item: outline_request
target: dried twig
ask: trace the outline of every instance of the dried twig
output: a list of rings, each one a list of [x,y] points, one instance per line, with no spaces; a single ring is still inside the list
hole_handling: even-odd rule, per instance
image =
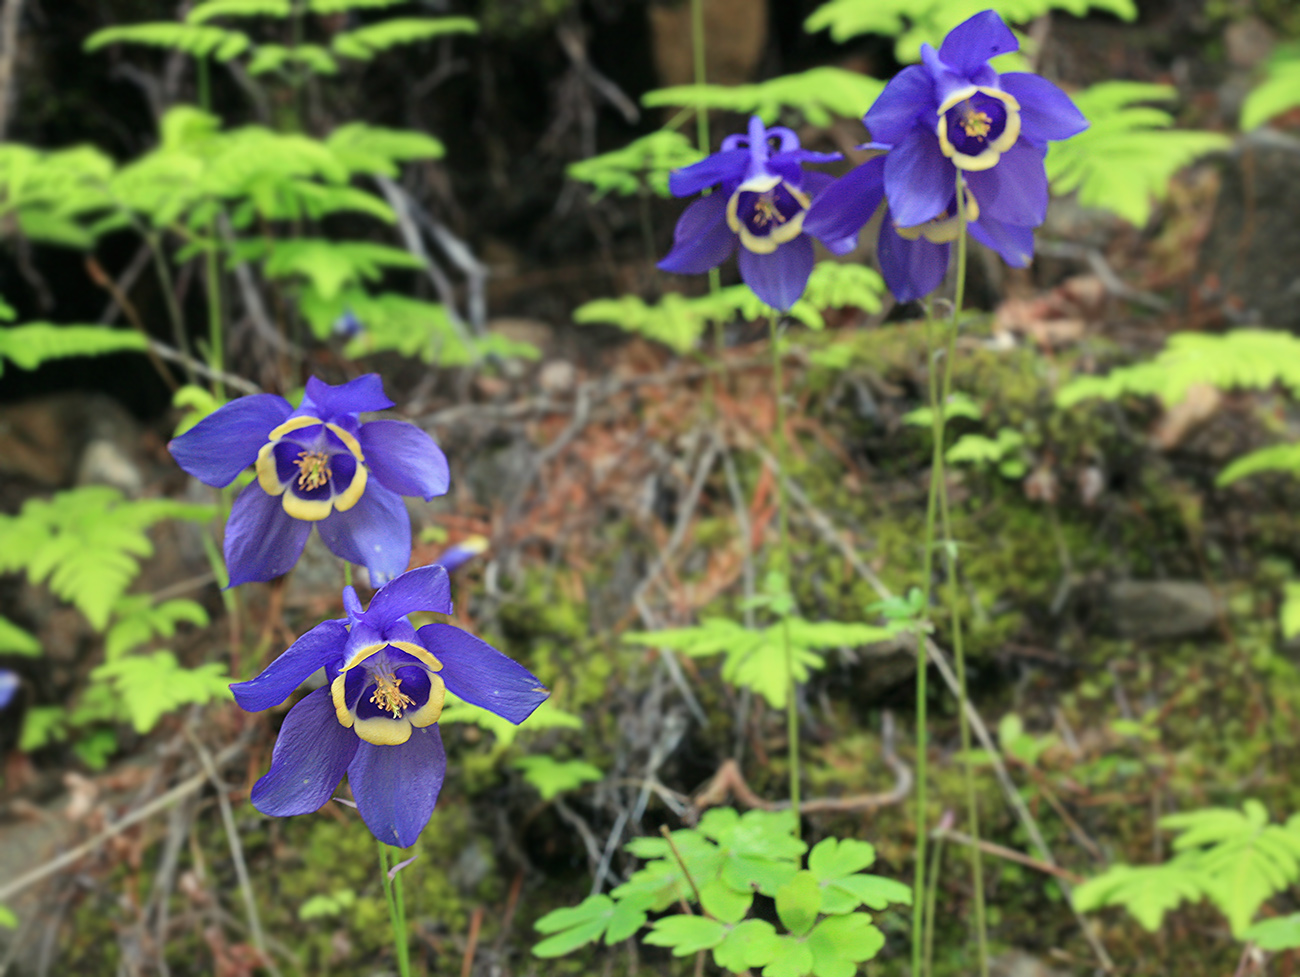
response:
[[[982,839],[977,841],[967,834],[945,829],[938,829],[932,832],[932,837],[954,842],[968,846],[975,846],[985,853],[1026,866],[1066,881],[1073,885],[1081,884],[1084,880],[1080,876],[1054,864],[1038,860],[1013,849]]]

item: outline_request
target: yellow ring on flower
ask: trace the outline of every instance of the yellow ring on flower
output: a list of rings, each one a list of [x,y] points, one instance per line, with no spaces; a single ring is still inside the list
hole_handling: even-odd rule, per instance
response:
[[[936,128],[942,154],[952,159],[955,166],[966,171],[984,171],[996,165],[1002,153],[1007,151],[1016,143],[1021,131],[1020,105],[1015,97],[998,89],[973,85],[952,93],[941,103],[937,111],[939,117]],[[961,154],[948,139],[946,112],[977,92],[1002,102],[1006,108],[1007,113],[1004,130],[997,138],[989,142],[978,155]]]
[[[301,416],[289,420],[272,430],[268,436],[268,442],[260,448],[255,465],[258,484],[269,496],[282,496],[282,508],[290,517],[305,521],[320,521],[326,518],[335,510],[342,512],[348,511],[358,503],[363,495],[368,481],[368,471],[364,464],[364,454],[355,436],[336,424],[323,422],[313,417]],[[285,434],[311,426],[321,424],[334,434],[354,457],[357,463],[352,479],[345,489],[327,499],[313,500],[304,499],[287,490],[290,483],[282,482],[279,477],[273,450]]]
[[[806,194],[775,175],[754,178],[739,186],[728,200],[725,213],[728,226],[739,238],[741,243],[747,250],[757,254],[770,254],[776,251],[780,244],[793,240],[801,234],[804,217],[812,201]],[[738,212],[739,195],[743,192],[763,194],[782,184],[803,209],[775,229],[768,235],[761,237],[753,234],[739,217]]]
[[[923,237],[928,241],[941,244],[954,242],[959,235],[962,222],[956,215],[948,216],[946,211],[923,224],[906,227],[895,225],[895,233],[904,240],[915,241]],[[963,195],[966,205],[966,225],[975,222],[979,217],[979,205],[968,187],[963,189]]]

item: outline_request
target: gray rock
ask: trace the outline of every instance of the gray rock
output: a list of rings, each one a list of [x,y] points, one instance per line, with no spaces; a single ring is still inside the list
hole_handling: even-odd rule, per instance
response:
[[[76,485],[106,485],[118,488],[131,497],[139,496],[144,486],[144,479],[137,465],[122,447],[114,441],[98,438],[88,442],[82,453],[76,476]]]
[[[990,960],[990,977],[1064,977],[1062,972],[1048,966],[1037,958],[1023,951],[1011,950]]]
[[[1199,582],[1166,580],[1162,581],[1119,581],[1109,584],[1105,589],[1102,613],[1117,633],[1126,638],[1180,638],[1199,634],[1212,627],[1221,613],[1221,603],[1207,586]]]

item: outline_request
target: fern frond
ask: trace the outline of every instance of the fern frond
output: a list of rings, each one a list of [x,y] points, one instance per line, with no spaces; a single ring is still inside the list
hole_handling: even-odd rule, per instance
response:
[[[34,583],[46,582],[56,596],[75,605],[98,631],[107,627],[110,613],[139,571],[138,559],[152,555],[153,548],[144,531],[164,518],[203,522],[213,517],[212,507],[191,505],[164,499],[126,501],[118,490],[100,485],[60,492],[50,499],[30,499],[15,516],[0,516],[0,572],[25,572]]]
[[[815,265],[805,289],[803,300],[815,309],[856,308],[872,313],[881,311],[886,287],[882,278],[874,269],[862,264],[822,261]]]
[[[1237,459],[1224,468],[1216,478],[1216,486],[1223,487],[1229,485],[1243,478],[1262,472],[1284,472],[1294,474],[1300,471],[1300,444],[1284,444],[1268,446],[1249,453]]]
[[[439,140],[420,132],[379,127],[356,121],[339,127],[325,140],[325,144],[349,173],[395,177],[399,174],[399,163],[425,159],[439,159],[445,155],[445,148]]]
[[[14,654],[28,656],[36,656],[41,654],[42,650],[41,644],[36,637],[4,617],[0,615],[0,654]]]
[[[255,17],[262,16],[286,20],[292,13],[291,0],[204,0],[192,9],[185,18],[186,22],[192,24],[202,24],[218,17]]]
[[[450,34],[472,34],[478,32],[478,25],[474,20],[464,17],[445,17],[441,18],[395,18],[347,32],[336,34],[331,44],[336,54],[358,60],[370,60],[375,54],[399,45],[415,43]]]
[[[1059,407],[1068,408],[1090,397],[1112,400],[1131,394],[1157,397],[1168,407],[1181,402],[1194,384],[1205,384],[1222,389],[1238,388],[1267,389],[1277,382],[1295,396],[1300,394],[1300,339],[1288,333],[1264,329],[1238,329],[1225,334],[1178,333],[1172,336],[1163,351],[1150,361],[1116,369],[1105,377],[1083,377],[1073,380],[1058,391],[1056,402]]]
[[[248,49],[250,41],[246,34],[205,24],[157,22],[106,28],[95,33],[84,43],[84,49],[89,53],[114,43],[132,43],[180,51],[197,58],[211,57],[222,62],[230,60]]]
[[[353,241],[335,242],[322,239],[299,238],[278,241],[273,244],[264,264],[265,273],[271,278],[304,277],[321,297],[328,299],[338,296],[345,286],[361,282],[378,280],[387,269],[418,269],[423,267],[422,261],[403,250],[373,242]]]
[[[99,325],[61,325],[46,323],[30,323],[25,325],[0,327],[0,375],[3,374],[4,360],[9,358],[19,369],[33,370],[49,360],[83,356],[95,356],[121,352],[146,352],[149,344],[143,335],[131,330],[121,330]]]
[[[313,13],[323,15],[342,13],[362,9],[377,9],[395,6],[408,2],[408,0],[308,0],[308,9]]]
[[[1137,12],[1136,0],[827,0],[804,20],[804,29],[810,33],[828,29],[833,40],[842,43],[854,37],[870,33],[896,37],[895,56],[902,64],[920,61],[920,45],[927,42],[938,47],[947,32],[973,15],[986,9],[994,9],[1010,24],[1025,24],[1053,10],[1061,10],[1081,17],[1093,10],[1107,12],[1125,20],[1136,20]]]
[[[1222,134],[1200,131],[1172,130],[1173,117],[1163,110],[1137,104],[1143,102],[1170,102],[1177,94],[1173,87],[1135,82],[1102,82],[1073,96],[1075,103],[1091,124],[1088,130],[1068,140],[1051,144],[1046,158],[1047,173],[1057,194],[1077,191],[1080,204],[1110,211],[1139,227],[1149,220],[1154,202],[1165,199],[1172,177],[1181,169],[1205,155],[1226,150],[1232,141]]]
[[[1241,107],[1240,128],[1245,132],[1264,124],[1275,117],[1300,106],[1300,45],[1293,45],[1279,50],[1271,59],[1262,82],[1248,94]]]
[[[1149,933],[1158,930],[1165,914],[1185,901],[1198,901],[1205,895],[1204,880],[1200,873],[1183,867],[1175,861],[1161,866],[1139,866],[1117,865],[1077,887],[1074,892],[1076,907],[1084,913],[1108,906],[1123,906]]]
[[[829,126],[833,116],[858,119],[869,108],[884,87],[884,82],[842,68],[820,67],[800,73],[781,76],[761,83],[733,86],[709,85],[684,85],[652,90],[641,97],[645,107],[673,107],[692,108],[700,111],[723,110],[746,114],[757,114],[767,123],[774,121],[785,107],[797,111],[812,125]]]
[[[93,247],[96,235],[86,223],[90,216],[112,205],[103,188],[115,170],[112,160],[94,148],[80,147],[48,153],[15,143],[0,145],[0,216],[13,218],[24,237],[31,241],[83,249]]]
[[[257,47],[247,66],[247,70],[251,75],[258,76],[279,70],[289,64],[299,64],[315,74],[326,75],[336,75],[339,70],[338,62],[330,52],[320,45],[304,44],[291,47],[275,44],[265,44]]]
[[[686,297],[676,293],[667,293],[656,304],[648,305],[636,296],[625,295],[617,299],[601,299],[585,303],[573,312],[574,321],[579,324],[609,324],[666,345],[678,352],[685,352],[693,348],[709,324],[729,322],[738,317],[751,321],[767,317],[772,311],[743,283],[697,297]],[[820,314],[807,300],[801,300],[787,313],[815,330],[822,328],[824,323]]]
[[[665,199],[670,196],[668,182],[671,171],[694,163],[704,156],[683,133],[672,130],[659,130],[630,142],[620,149],[569,164],[565,173],[572,179],[591,184],[595,188],[597,199],[611,192],[623,196],[636,195],[644,186]]]
[[[211,663],[191,669],[181,666],[171,651],[158,651],[146,656],[129,656],[99,666],[91,674],[93,680],[111,684],[117,695],[121,712],[139,734],[149,733],[166,714],[183,705],[232,699],[228,686],[229,678],[221,664]]]
[[[203,628],[210,622],[207,613],[202,606],[191,600],[177,599],[157,604],[147,595],[129,595],[122,598],[113,609],[114,620],[106,635],[105,644],[105,660],[111,662],[155,637],[172,638],[179,623],[187,623]]]

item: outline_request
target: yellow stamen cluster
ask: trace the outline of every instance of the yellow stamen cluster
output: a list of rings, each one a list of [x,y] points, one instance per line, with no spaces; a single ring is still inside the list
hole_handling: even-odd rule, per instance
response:
[[[329,456],[322,452],[311,452],[303,451],[298,454],[298,460],[294,463],[298,466],[300,473],[297,480],[297,484],[300,489],[310,490],[317,489],[328,482],[332,474],[329,463]]]
[[[968,137],[983,139],[990,132],[992,125],[992,119],[987,113],[976,110],[972,103],[967,100],[961,108],[962,118],[960,124]]]
[[[403,709],[413,704],[415,700],[400,691],[401,680],[390,674],[377,674],[376,679],[376,688],[369,701],[384,711],[390,712],[394,719],[401,718]]]
[[[771,194],[765,194],[760,197],[755,206],[756,214],[759,226],[763,226],[772,223],[784,223],[787,219],[779,210],[775,201]]]

